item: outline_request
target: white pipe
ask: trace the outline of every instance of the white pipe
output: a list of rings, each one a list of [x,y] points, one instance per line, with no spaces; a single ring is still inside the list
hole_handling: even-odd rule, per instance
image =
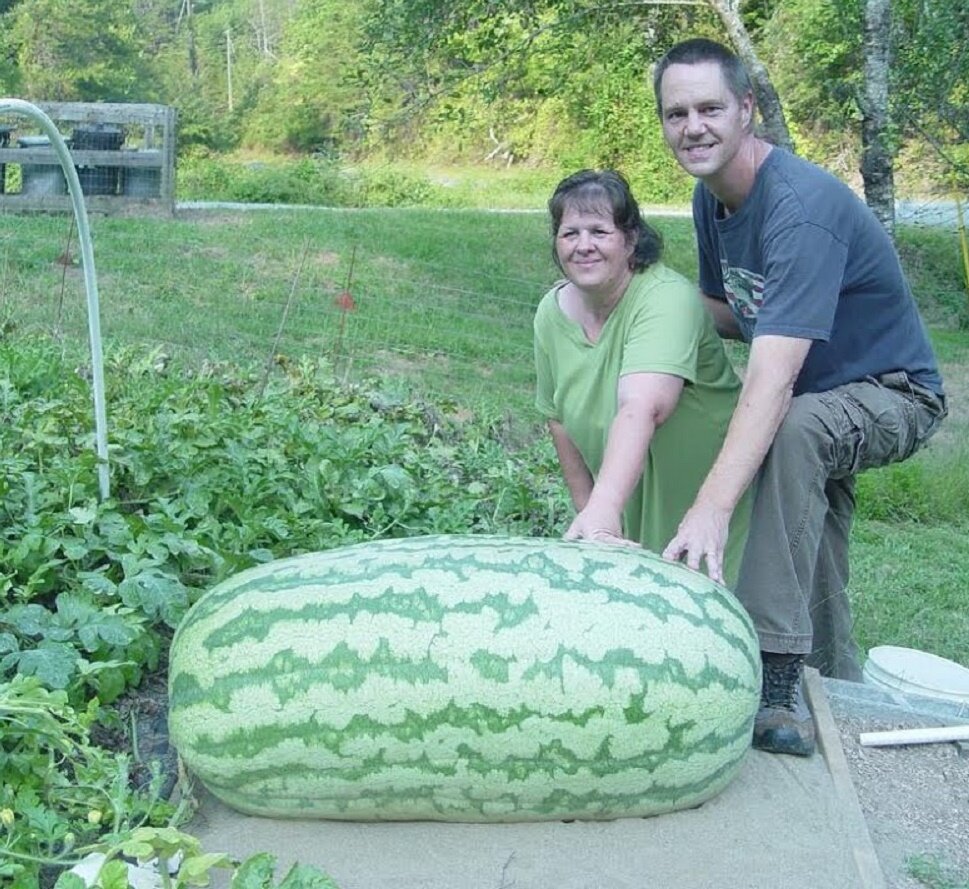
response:
[[[104,502],[109,496],[110,490],[105,399],[98,291],[89,224],[79,179],[70,153],[60,133],[49,117],[38,107],[26,101],[12,98],[0,98],[0,113],[11,112],[23,114],[37,122],[48,136],[61,164],[72,200],[81,251],[87,301],[95,423],[100,498]]]
[[[946,726],[925,728],[903,729],[877,732],[861,733],[859,739],[862,746],[887,746],[913,744],[938,743],[957,741],[969,741],[969,724],[960,726]]]

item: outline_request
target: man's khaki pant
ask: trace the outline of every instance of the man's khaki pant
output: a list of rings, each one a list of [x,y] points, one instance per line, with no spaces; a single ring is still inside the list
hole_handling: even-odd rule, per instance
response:
[[[861,673],[846,590],[849,576],[848,544],[853,514],[855,477],[860,471],[906,459],[930,438],[946,414],[945,399],[911,382],[904,373],[896,373],[818,393],[796,396],[759,472],[749,533],[735,593],[751,614],[764,652],[809,654],[808,661],[825,675],[860,681]]]

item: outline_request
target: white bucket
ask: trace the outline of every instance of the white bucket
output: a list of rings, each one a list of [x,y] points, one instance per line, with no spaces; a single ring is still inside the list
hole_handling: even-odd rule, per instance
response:
[[[924,651],[894,646],[879,646],[871,649],[863,670],[864,680],[873,686],[892,691],[914,694],[969,705],[969,669],[955,662]]]
[[[21,193],[25,195],[43,195],[66,194],[67,190],[66,180],[59,162],[54,164],[22,164],[21,169]],[[21,148],[49,148],[51,143],[48,136],[22,136],[18,138],[18,143]],[[52,148],[50,154],[52,158],[57,158]]]

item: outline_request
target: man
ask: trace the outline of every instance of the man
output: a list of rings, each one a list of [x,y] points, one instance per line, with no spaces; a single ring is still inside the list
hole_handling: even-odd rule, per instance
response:
[[[728,521],[744,490],[756,480],[754,508],[736,591],[753,618],[760,640],[764,669],[761,703],[754,727],[754,746],[775,752],[810,755],[815,748],[814,727],[804,701],[801,679],[805,658],[827,675],[860,679],[847,599],[848,541],[854,505],[854,479],[860,470],[907,458],[930,437],[946,413],[942,383],[929,342],[891,240],[868,208],[842,183],[818,167],[760,139],[754,132],[755,101],[748,74],[735,54],[714,41],[693,39],[674,46],[655,67],[654,90],[666,141],[683,168],[697,178],[693,201],[702,294],[722,336],[748,340],[750,347],[742,392],[720,453],[664,554],[721,580]]]

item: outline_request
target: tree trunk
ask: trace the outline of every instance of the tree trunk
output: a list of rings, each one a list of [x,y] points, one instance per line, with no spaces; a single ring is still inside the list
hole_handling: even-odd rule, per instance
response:
[[[741,17],[739,7],[739,0],[708,0],[720,18],[735,49],[750,74],[761,118],[760,135],[771,143],[793,151],[794,147],[786,122],[780,100],[764,66],[760,61]]]
[[[862,148],[861,171],[866,202],[892,237],[895,225],[893,162],[890,140],[888,103],[889,87],[891,9],[889,0],[865,0],[864,15],[864,92],[861,100],[862,120]]]

